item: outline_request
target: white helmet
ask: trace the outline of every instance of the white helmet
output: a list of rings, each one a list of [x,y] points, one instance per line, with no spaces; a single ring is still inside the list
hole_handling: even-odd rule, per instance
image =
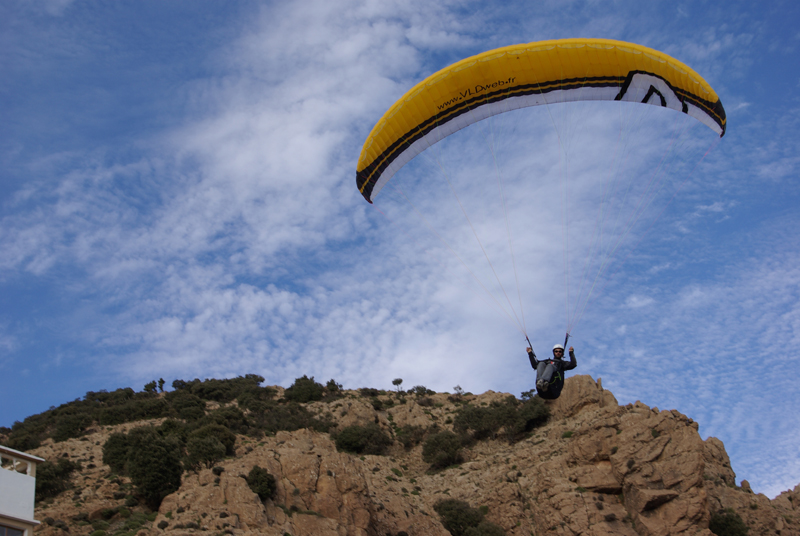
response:
[[[563,351],[564,350],[564,346],[560,344],[556,344],[553,348],[553,350],[560,349]]]

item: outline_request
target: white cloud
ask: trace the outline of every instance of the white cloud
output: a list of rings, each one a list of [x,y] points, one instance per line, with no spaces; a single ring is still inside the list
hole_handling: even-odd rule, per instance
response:
[[[632,309],[637,309],[649,306],[656,302],[652,297],[646,296],[642,296],[635,295],[629,296],[626,300],[626,306]]]

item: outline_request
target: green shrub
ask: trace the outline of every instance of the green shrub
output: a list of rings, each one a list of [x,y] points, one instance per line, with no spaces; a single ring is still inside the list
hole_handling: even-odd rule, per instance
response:
[[[200,439],[213,438],[223,445],[225,450],[224,454],[233,455],[235,451],[235,445],[236,437],[230,429],[223,425],[219,424],[208,424],[197,429],[190,433],[187,440],[187,444],[192,442],[193,439]],[[210,443],[206,443],[206,447],[210,447]]]
[[[135,392],[131,387],[112,391],[87,392],[83,400],[78,399],[27,418],[22,422],[16,422],[8,434],[7,446],[20,450],[30,450],[39,446],[41,442],[50,437],[57,441],[81,436],[93,422],[103,425],[113,425],[145,419],[176,417],[191,423],[205,418],[205,400],[215,400],[219,402],[229,402],[238,397],[259,404],[274,397],[275,389],[259,387],[264,377],[252,374],[232,379],[201,381],[197,379],[191,381],[175,380],[172,385],[176,390],[160,398],[149,383],[149,392]],[[237,415],[235,410],[229,410],[226,414],[206,423],[214,422],[224,424],[236,431],[240,431],[240,426],[244,421]],[[163,383],[159,380],[159,390]]]
[[[216,409],[210,413],[199,422],[203,424],[214,424],[223,426],[228,429],[233,433],[248,434],[251,430],[252,425],[240,408],[233,406],[227,406]]]
[[[129,445],[126,435],[121,433],[113,433],[102,447],[103,457],[103,463],[109,465],[113,473],[122,474],[126,474],[125,466],[127,461]]]
[[[442,469],[462,462],[461,454],[462,444],[462,439],[457,435],[449,431],[444,431],[430,436],[423,445],[422,458],[425,462],[430,463],[432,469]]]
[[[189,433],[193,430],[193,426],[197,429],[199,420],[191,424],[182,422],[175,419],[165,419],[157,429],[158,433],[164,437],[174,436],[181,444],[185,444],[188,440]]]
[[[453,423],[454,430],[460,434],[469,435],[470,439],[477,440],[491,438],[495,437],[501,425],[494,412],[488,407],[466,405],[459,408]]]
[[[426,433],[426,429],[417,425],[405,425],[396,430],[396,438],[403,444],[404,448],[409,449],[419,444],[424,438]]]
[[[98,530],[105,530],[109,528],[109,523],[106,521],[101,519],[97,519],[90,522],[93,529]]]
[[[549,409],[545,404],[543,399],[536,397],[521,404],[517,409],[517,418],[515,419],[514,430],[516,434],[527,433],[535,428],[543,425],[549,420]]]
[[[305,375],[297,379],[289,388],[284,391],[284,397],[286,400],[304,403],[321,400],[324,394],[324,387],[319,383],[314,381],[314,377],[309,378]]]
[[[500,526],[483,519],[477,527],[469,527],[464,534],[466,536],[505,536],[505,532]]]
[[[119,507],[114,507],[116,508],[105,508],[100,511],[100,515],[101,515],[103,519],[107,520],[112,518],[118,513],[119,509]]]
[[[71,487],[70,477],[73,472],[81,468],[80,464],[61,457],[56,464],[49,462],[44,462],[38,465],[35,484],[35,499],[39,501],[56,496]]]
[[[342,384],[337,383],[334,379],[330,379],[326,384],[326,388],[330,394],[336,394],[340,393],[343,389]]]
[[[181,444],[173,437],[162,438],[153,427],[140,427],[129,431],[128,438],[130,447],[127,468],[127,472],[138,492],[152,510],[157,510],[163,498],[180,487],[182,471],[181,458]]]
[[[200,419],[204,417],[206,413],[206,402],[199,397],[185,390],[178,390],[166,394],[165,398],[171,405],[177,417],[187,421],[192,421]]]
[[[104,409],[99,409],[96,415],[98,423],[102,425],[112,425],[141,420],[165,417],[169,416],[172,411],[171,407],[168,401],[158,397],[153,393],[138,393],[134,399],[128,401],[123,404]]]
[[[248,374],[243,377],[219,380],[215,379],[209,379],[202,382],[198,380],[194,380],[191,382],[185,382],[180,388],[189,389],[191,393],[204,400],[212,400],[223,403],[230,402],[245,393],[259,392],[261,384],[265,378],[255,374]],[[175,387],[175,381],[172,386]]]
[[[295,402],[290,402],[285,404],[275,405],[277,404],[265,405],[260,411],[254,411],[248,416],[253,428],[271,434],[281,431],[292,431],[303,428],[307,428],[326,433],[334,423],[329,419],[318,419],[303,406]]]
[[[247,483],[251,490],[257,494],[262,501],[263,501],[274,496],[277,488],[276,483],[276,479],[267,470],[257,466],[253,466],[246,478]]]
[[[453,422],[454,430],[459,433],[468,436],[471,440],[496,439],[502,428],[504,438],[510,442],[515,441],[523,437],[534,428],[545,423],[549,416],[549,411],[542,399],[536,397],[522,403],[516,400],[512,395],[500,402],[496,401],[486,406],[479,406],[465,405],[460,407]]]
[[[718,536],[747,536],[749,529],[739,515],[733,509],[729,508],[712,514],[709,524],[709,530]]]
[[[470,507],[468,503],[454,499],[446,499],[438,502],[434,505],[434,509],[440,516],[444,527],[450,532],[452,536],[505,536],[505,533],[501,527],[485,520],[484,519],[484,514],[481,510]]]
[[[22,451],[26,451],[38,448],[41,444],[41,437],[30,433],[13,433],[7,442],[7,446],[16,450]]]
[[[411,388],[408,392],[414,394],[419,397],[427,395],[431,395],[435,394],[435,392],[422,385],[418,385]]]
[[[226,448],[224,444],[215,437],[210,436],[204,437],[191,437],[187,444],[187,465],[191,467],[196,467],[200,465],[205,465],[209,469],[218,461],[224,458],[226,453]]]
[[[80,437],[86,429],[93,421],[90,415],[83,414],[65,416],[58,420],[52,437],[56,442],[60,442],[70,438]]]
[[[388,447],[392,445],[393,441],[379,426],[373,423],[370,423],[364,426],[353,425],[345,428],[336,435],[335,442],[337,450],[358,454],[382,455]]]
[[[363,397],[376,397],[380,395],[380,391],[378,389],[372,388],[362,388],[360,389],[359,390],[359,394]]]

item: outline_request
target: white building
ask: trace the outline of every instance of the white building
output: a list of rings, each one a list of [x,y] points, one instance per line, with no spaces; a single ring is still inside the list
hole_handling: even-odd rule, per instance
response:
[[[33,528],[40,523],[34,519],[36,465],[45,461],[44,459],[11,449],[0,445],[0,536],[33,536]]]

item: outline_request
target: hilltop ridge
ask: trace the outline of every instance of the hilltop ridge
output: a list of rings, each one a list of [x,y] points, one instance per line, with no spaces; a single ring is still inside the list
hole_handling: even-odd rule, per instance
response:
[[[457,499],[481,512],[489,523],[458,533],[468,535],[712,535],[709,523],[739,519],[750,535],[773,534],[800,536],[800,485],[772,500],[752,491],[745,480],[738,487],[723,443],[716,438],[700,439],[698,423],[674,410],[658,410],[640,402],[620,406],[613,394],[588,375],[568,377],[561,399],[544,403],[550,415],[514,435],[497,433],[465,443],[459,452],[460,462],[436,471],[425,460],[425,436],[455,430],[465,409],[513,407],[508,394],[489,391],[483,394],[401,393],[372,390],[341,391],[336,398],[302,403],[303,410],[325,425],[278,431],[258,438],[237,432],[233,451],[209,468],[202,465],[183,473],[179,488],[165,497],[155,513],[136,499],[129,477],[114,475],[103,461],[103,446],[109,437],[141,426],[162,424],[165,418],[111,425],[89,424],[80,436],[57,442],[50,437],[29,452],[52,461],[67,459],[82,465],[71,478],[71,489],[36,505],[36,518],[45,521],[36,531],[42,536],[124,535],[179,536],[208,532],[215,534],[407,536],[457,534],[446,529],[436,507],[443,499]],[[337,434],[348,427],[375,425],[393,440],[383,455],[346,453],[337,449]],[[263,501],[248,485],[247,474],[256,466],[266,469],[275,478],[274,493]],[[226,403],[206,402],[206,412],[229,406],[245,406],[240,400]],[[276,398],[284,400],[287,389],[271,387]],[[258,409],[244,409],[243,415],[254,418]],[[416,440],[407,434],[417,430]]]

